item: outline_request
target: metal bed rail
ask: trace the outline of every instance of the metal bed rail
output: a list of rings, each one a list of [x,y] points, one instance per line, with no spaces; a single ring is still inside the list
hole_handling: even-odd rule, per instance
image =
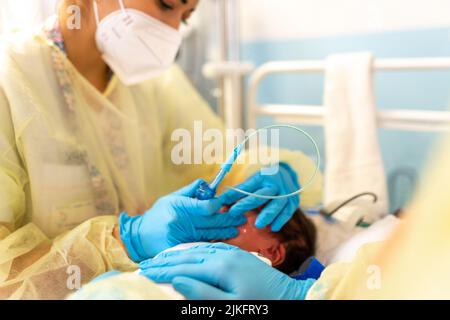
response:
[[[262,81],[270,75],[292,73],[324,73],[325,69],[325,61],[313,61],[291,61],[273,62],[267,63],[255,70],[250,79],[248,90],[248,109],[247,118],[248,128],[255,128],[257,116],[262,115],[271,116],[278,121],[285,121],[296,124],[319,125],[324,125],[325,108],[321,106],[299,105],[267,104],[259,104],[257,100],[258,90]],[[378,124],[380,128],[384,128],[411,131],[440,132],[450,131],[450,111],[411,110],[403,109],[388,109],[378,111]],[[416,58],[412,59],[381,59],[375,60],[373,68],[374,72],[383,71],[450,71],[450,58]]]

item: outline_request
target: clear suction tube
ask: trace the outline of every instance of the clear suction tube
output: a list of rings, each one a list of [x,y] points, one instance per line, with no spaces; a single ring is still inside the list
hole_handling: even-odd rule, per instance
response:
[[[294,130],[298,134],[305,136],[313,144],[316,154],[316,158],[315,169],[312,175],[302,187],[296,191],[285,195],[269,196],[261,195],[253,193],[234,187],[226,186],[225,188],[241,193],[245,195],[265,199],[275,199],[286,198],[298,195],[306,189],[311,186],[318,174],[321,162],[321,157],[319,148],[317,143],[311,135],[306,131],[294,126],[288,125],[272,125],[257,130],[251,134],[247,136],[243,142],[240,145],[242,149],[244,148],[246,143],[253,137],[262,131],[274,129],[279,128],[285,128]]]

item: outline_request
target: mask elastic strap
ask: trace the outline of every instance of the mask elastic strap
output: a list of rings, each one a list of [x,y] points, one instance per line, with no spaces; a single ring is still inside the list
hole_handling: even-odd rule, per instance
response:
[[[97,0],[94,0],[93,3],[94,13],[96,21],[97,27],[100,23],[100,18],[98,6]],[[123,0],[118,0],[121,10],[123,13],[127,13],[126,12],[125,6]]]
[[[123,0],[119,0],[119,4],[123,13],[127,13],[126,12],[125,6]]]
[[[100,23],[99,12],[97,1],[97,0],[94,0],[93,3],[94,14],[96,21],[97,27]]]

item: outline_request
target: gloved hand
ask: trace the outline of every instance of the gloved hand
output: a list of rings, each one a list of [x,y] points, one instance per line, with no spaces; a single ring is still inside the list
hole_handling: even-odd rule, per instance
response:
[[[230,208],[229,214],[237,216],[242,215],[267,203],[257,218],[255,222],[256,227],[261,228],[271,225],[271,231],[278,232],[290,220],[295,211],[300,206],[300,199],[299,195],[286,198],[275,199],[271,200],[248,196],[233,190],[224,193],[219,197],[225,205],[236,204]],[[257,173],[241,184],[236,187],[239,189],[261,195],[268,196],[272,196],[288,194],[296,191],[300,188],[297,176],[294,170],[288,164],[280,163],[278,172],[273,175],[266,175],[261,171]]]
[[[221,201],[217,198],[205,201],[200,201],[193,198],[198,186],[204,180],[200,179],[190,185],[158,200],[153,207],[142,216],[130,217],[124,213],[119,218],[120,236],[126,247],[130,257],[133,261],[138,262],[155,256],[164,250],[183,243],[219,240],[236,237],[238,233],[236,227],[246,222],[246,217],[237,217],[226,214],[216,214],[222,206]]]
[[[166,252],[156,258],[142,262],[139,266],[144,276],[156,282],[171,283],[177,291],[189,299],[206,299],[223,300],[227,299],[240,300],[244,299],[261,300],[276,300],[280,299],[293,300],[300,300],[305,298],[307,292],[315,280],[311,279],[303,281],[293,279],[268,265],[250,253],[241,250],[236,247],[220,243],[197,246],[187,250]]]

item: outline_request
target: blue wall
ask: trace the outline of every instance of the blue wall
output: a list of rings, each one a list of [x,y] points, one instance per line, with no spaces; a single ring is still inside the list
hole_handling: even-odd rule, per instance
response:
[[[258,65],[268,61],[279,60],[290,60],[325,59],[329,54],[359,51],[371,51],[376,58],[435,57],[450,57],[450,28],[431,29],[334,37],[284,41],[263,41],[244,43],[242,50],[243,59],[253,61]],[[450,104],[450,72],[445,71],[428,72],[377,73],[375,77],[376,102],[380,108],[446,110]],[[418,177],[420,182],[420,173],[426,161],[437,135],[429,133],[416,133],[386,130],[381,129],[380,138],[389,184],[392,210],[402,206],[409,199],[414,188],[414,180]],[[302,75],[279,75],[268,78],[261,87],[258,100],[263,103],[279,103],[323,105],[323,75],[313,74]],[[312,147],[306,142],[293,136],[283,141],[286,147],[301,149],[312,155]],[[305,127],[319,140],[323,151],[323,129],[316,127]],[[258,122],[259,126],[272,123],[271,118],[261,117]]]

